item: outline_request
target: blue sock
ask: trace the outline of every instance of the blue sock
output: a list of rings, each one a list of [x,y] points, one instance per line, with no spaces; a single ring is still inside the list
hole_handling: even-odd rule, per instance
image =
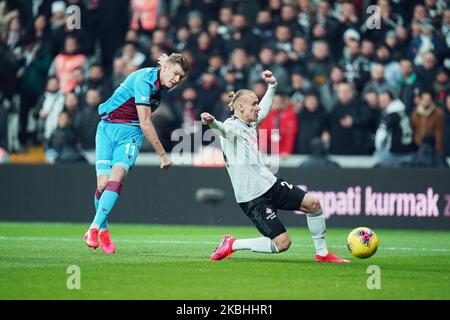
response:
[[[105,189],[102,194],[98,203],[98,206],[94,220],[91,226],[97,226],[97,228],[105,225],[105,223],[111,210],[115,204],[120,194],[122,185],[121,182],[109,181]]]
[[[94,203],[95,209],[97,212],[98,208],[99,200],[100,200],[102,193],[97,190],[96,190],[94,198]],[[103,224],[104,225],[100,225],[100,229],[101,231],[106,230],[108,230],[108,222],[107,218]]]

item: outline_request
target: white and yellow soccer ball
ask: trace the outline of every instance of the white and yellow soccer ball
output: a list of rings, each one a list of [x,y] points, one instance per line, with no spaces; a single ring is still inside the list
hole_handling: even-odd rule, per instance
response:
[[[347,238],[347,245],[348,249],[353,256],[363,259],[368,258],[375,254],[378,248],[378,238],[375,232],[369,228],[365,227],[359,227],[352,230],[349,234]]]

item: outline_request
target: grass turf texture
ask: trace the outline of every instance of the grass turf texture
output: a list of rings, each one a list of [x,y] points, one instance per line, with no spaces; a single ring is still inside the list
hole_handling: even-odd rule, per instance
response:
[[[232,259],[213,262],[207,259],[224,234],[229,233],[241,238],[259,236],[254,227],[179,226],[147,225],[112,225],[111,230],[117,251],[115,255],[103,255],[100,248],[94,250],[86,247],[82,238],[86,228],[85,224],[0,223],[0,299],[203,299],[397,299],[450,299],[450,232],[375,230],[381,243],[378,251],[373,257],[363,260],[351,257],[345,246],[347,234],[351,229],[329,229],[327,233],[328,246],[337,250],[337,254],[351,260],[351,264],[319,264],[314,262],[313,242],[307,229],[288,228],[294,243],[288,252],[271,255],[240,251],[234,254]],[[371,290],[367,289],[367,267],[375,264],[381,269],[381,290]],[[68,277],[67,269],[69,265],[78,265],[81,271],[81,290],[68,290],[66,284]]]

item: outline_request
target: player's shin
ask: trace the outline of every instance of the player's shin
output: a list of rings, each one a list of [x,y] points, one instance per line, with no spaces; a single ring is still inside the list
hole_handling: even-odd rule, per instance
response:
[[[326,242],[325,240],[326,228],[325,218],[323,214],[322,210],[311,214],[307,214],[307,223],[308,227],[313,239],[315,248],[317,254],[321,256],[326,256],[328,253]]]
[[[270,238],[266,237],[260,237],[258,238],[244,239],[240,239],[236,240],[233,244],[233,251],[242,250],[252,250],[253,252],[268,253],[277,253],[279,252],[274,242]]]
[[[122,185],[120,182],[113,181],[109,181],[104,191],[101,196],[99,201],[98,206],[94,220],[91,227],[103,229],[106,227],[107,229],[107,219],[109,214],[111,210],[114,206],[120,194]]]

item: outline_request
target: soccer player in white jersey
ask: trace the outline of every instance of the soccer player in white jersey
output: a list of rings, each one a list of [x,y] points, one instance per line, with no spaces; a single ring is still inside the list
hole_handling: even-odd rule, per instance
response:
[[[328,251],[325,239],[326,228],[325,219],[318,199],[308,194],[300,188],[277,177],[266,167],[262,154],[258,151],[257,127],[269,112],[276,89],[277,81],[271,71],[267,70],[261,75],[268,84],[268,89],[260,103],[254,92],[243,89],[231,94],[230,110],[234,110],[234,115],[223,122],[217,121],[210,113],[201,113],[202,124],[208,125],[219,134],[227,169],[230,176],[237,202],[246,215],[250,218],[263,237],[247,239],[238,239],[230,235],[225,236],[217,249],[211,255],[210,260],[219,260],[230,257],[233,252],[240,250],[250,250],[263,253],[279,253],[287,250],[291,244],[291,238],[283,225],[277,216],[277,209],[290,210],[297,210],[306,213],[308,227],[312,236],[316,252],[315,261],[320,262],[345,263],[350,261],[337,257]]]

